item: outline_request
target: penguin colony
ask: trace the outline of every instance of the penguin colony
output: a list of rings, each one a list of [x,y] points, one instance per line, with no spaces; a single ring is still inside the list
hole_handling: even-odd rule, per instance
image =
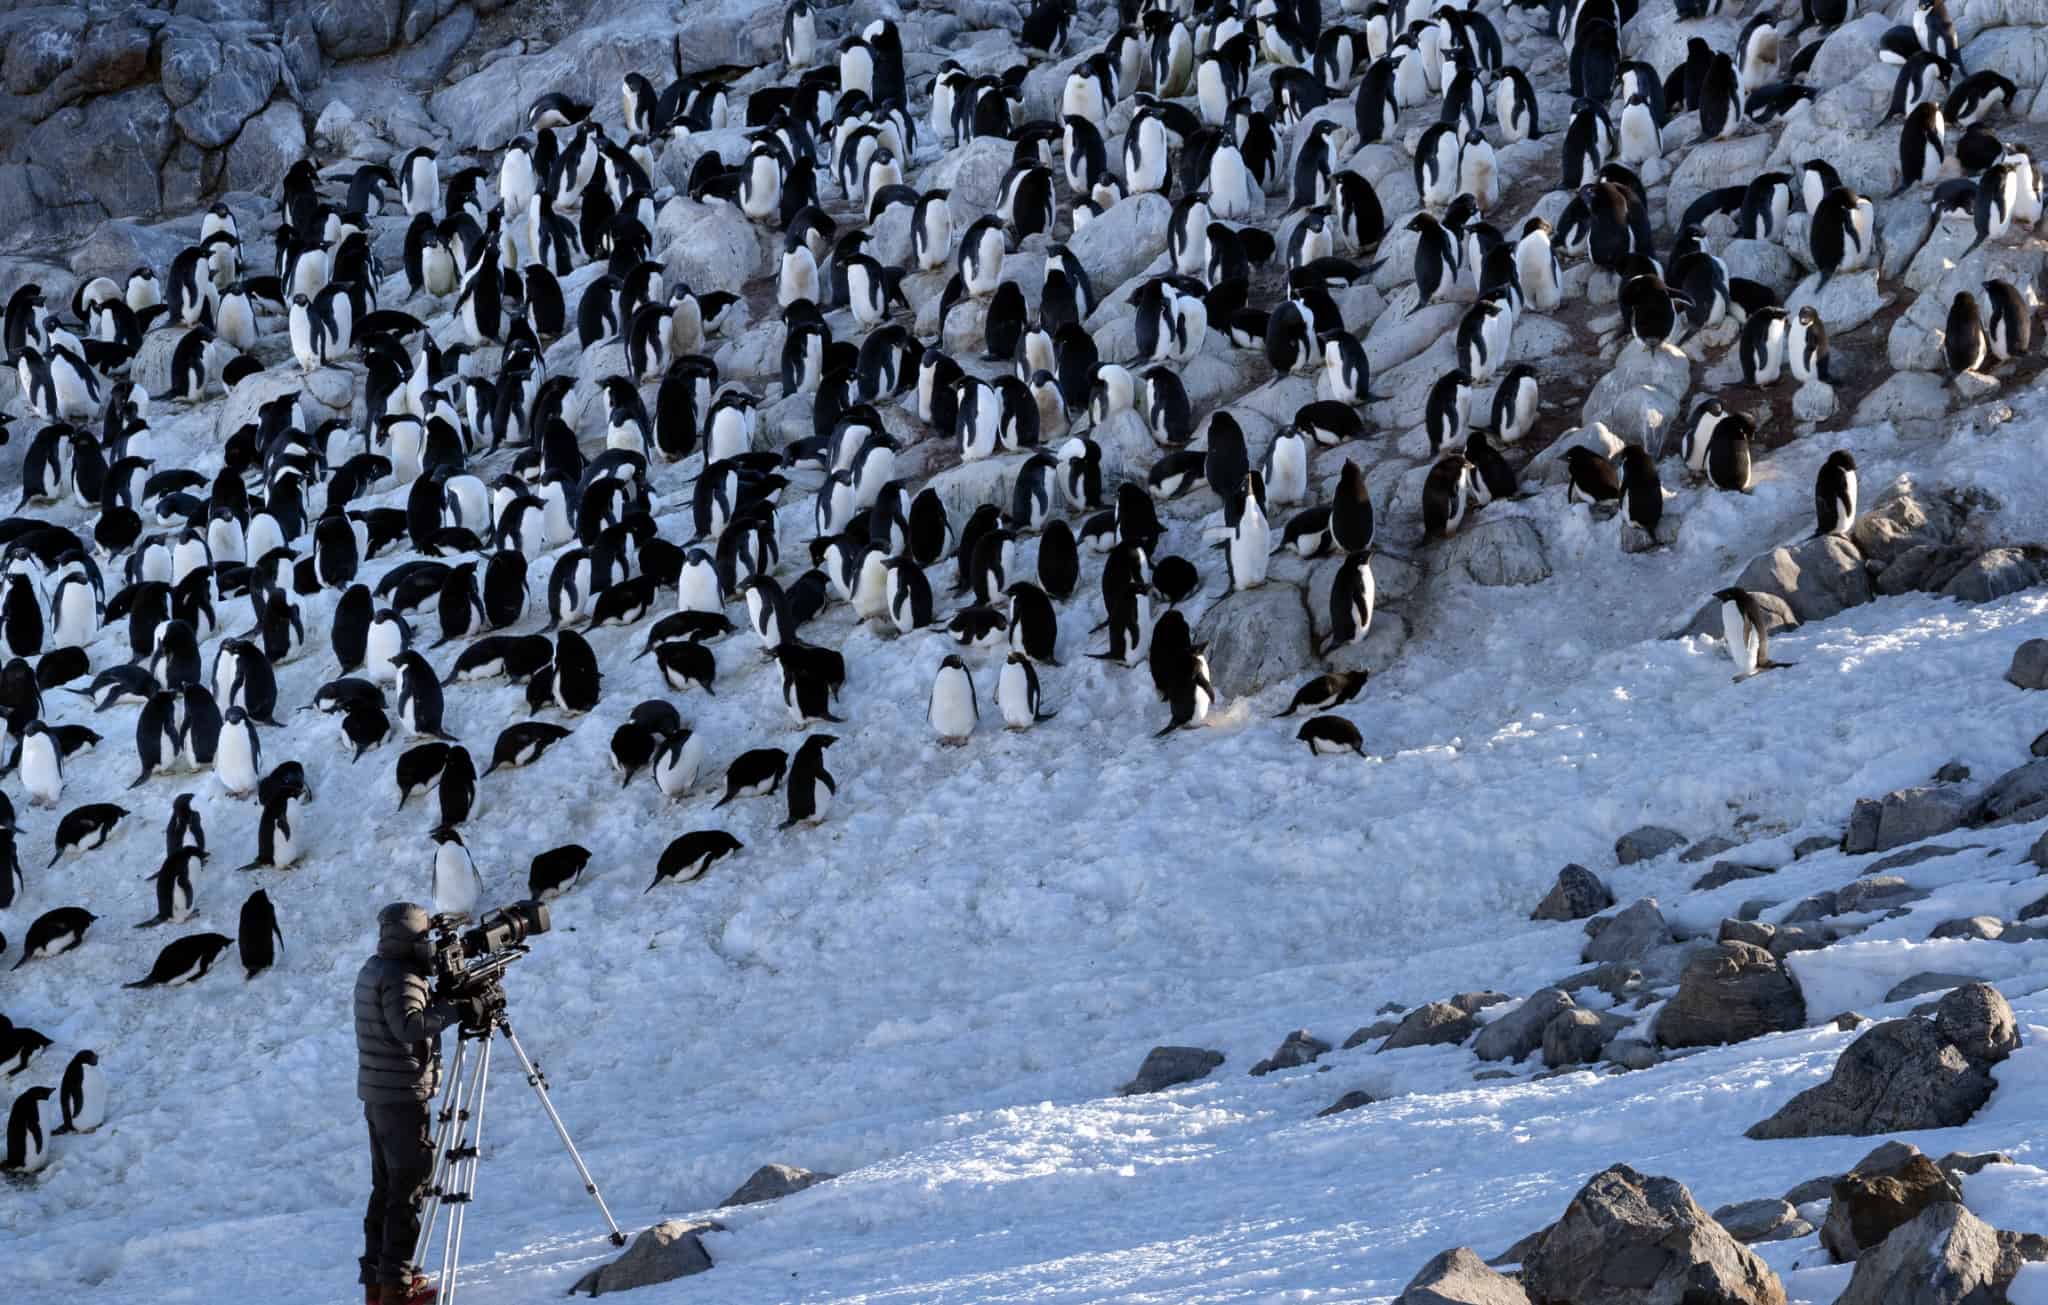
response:
[[[949,59],[924,86],[909,85],[898,31],[884,19],[830,38],[835,16],[793,0],[784,16],[782,66],[742,94],[737,71],[622,79],[623,132],[560,92],[536,100],[521,135],[488,168],[415,149],[387,166],[289,168],[261,232],[217,204],[169,267],[84,279],[66,302],[25,284],[7,302],[3,338],[24,428],[21,505],[0,526],[0,706],[26,804],[61,812],[42,874],[23,873],[13,798],[0,793],[0,912],[51,895],[61,860],[94,856],[137,813],[111,800],[64,807],[67,762],[104,735],[54,718],[63,693],[135,737],[135,788],[202,771],[214,784],[175,800],[136,928],[186,924],[212,894],[205,817],[243,802],[259,811],[250,872],[301,864],[305,766],[263,747],[285,711],[324,712],[351,760],[391,754],[400,806],[431,803],[431,894],[444,907],[475,910],[484,889],[461,832],[490,776],[538,764],[621,679],[715,697],[723,647],[751,642],[779,671],[783,711],[806,735],[794,750],[702,735],[667,695],[641,701],[608,741],[615,773],[707,812],[766,796],[787,808],[782,831],[827,819],[837,787],[826,753],[873,687],[817,632],[840,604],[879,630],[950,638],[924,707],[939,742],[970,744],[987,704],[1012,731],[1050,722],[1043,671],[1059,667],[1059,625],[1092,622],[1082,557],[1098,558],[1101,660],[1148,671],[1170,733],[1206,721],[1218,695],[1180,604],[1217,581],[1225,594],[1263,585],[1275,551],[1336,555],[1320,656],[1364,641],[1376,607],[1374,502],[1367,486],[1370,320],[1342,308],[1402,241],[1413,271],[1388,312],[1465,300],[1451,367],[1427,391],[1423,542],[1453,535],[1490,501],[1524,495],[1508,454],[1540,421],[1538,374],[1513,358],[1516,321],[1566,304],[1575,260],[1615,294],[1627,348],[1654,349],[1732,324],[1745,388],[1698,401],[1670,450],[1570,448],[1567,495],[1658,539],[1665,453],[1716,490],[1747,491],[1765,430],[1743,401],[1784,378],[1833,385],[1825,321],[1728,269],[1709,241],[1728,232],[1780,242],[1825,282],[1877,262],[1874,206],[1819,158],[1707,192],[1658,241],[1642,176],[1681,114],[1715,140],[1797,113],[1817,92],[1801,80],[1850,5],[1804,0],[1795,26],[1754,16],[1731,49],[1693,38],[1675,68],[1624,59],[1634,0],[1485,3],[1120,0],[1108,39],[1079,49],[1072,2],[1039,0],[1021,28],[1027,62],[978,74]],[[2018,89],[1992,70],[1966,71],[1942,0],[1915,0],[1880,50],[1897,67],[1900,186],[1992,242],[2039,219],[2043,177],[1993,126]],[[674,280],[654,232],[673,203],[730,206],[782,245],[772,293],[783,341],[779,387],[726,379],[714,357],[754,316],[748,301]],[[1180,372],[1205,349],[1246,351],[1318,388],[1256,459],[1229,411],[1196,412]],[[20,1092],[8,1117],[5,1168],[41,1168],[56,1134],[92,1132],[107,1115],[98,1054],[76,1048],[58,1085]],[[1065,239],[1144,192],[1171,202],[1167,256],[1113,302]],[[1944,348],[1958,378],[2030,353],[2029,292],[1996,278],[1954,299]],[[266,890],[254,890],[229,934],[178,936],[130,988],[192,984],[234,949],[249,980],[276,963],[284,935]],[[962,512],[898,472],[898,454],[935,441],[961,462],[1025,453],[1005,501]],[[1285,710],[1312,756],[1368,756],[1343,707],[1366,689],[1365,671],[1335,669],[1300,687]],[[1011,145],[994,212],[960,219],[946,189],[916,189],[922,159],[983,138]],[[150,417],[249,387],[269,397],[188,467],[174,464]],[[1561,217],[1503,220],[1503,149],[1556,140]],[[524,685],[531,718],[505,725],[484,753],[447,728],[447,696],[488,678]],[[1570,111],[1560,129],[1499,36],[1508,20],[1562,46]],[[1160,503],[1203,489],[1219,502],[1213,565],[1161,553]],[[1737,588],[1716,593],[1738,679],[1770,668],[1768,611]],[[670,840],[645,891],[697,879],[746,847],[711,825]],[[25,929],[13,965],[60,964],[98,922],[80,906],[52,906]],[[1410,153],[1418,210],[1392,213],[1348,158],[1382,141]],[[1835,452],[1815,483],[1817,533],[1846,533],[1858,514],[1855,460]],[[744,128],[744,156],[699,153],[680,195],[657,183],[659,157],[697,134]],[[573,890],[592,856],[572,843],[535,854],[527,887],[541,897]],[[1149,470],[1108,477],[1100,434],[1127,417],[1154,445]],[[55,1044],[0,1014],[0,1068],[16,1079]],[[762,409],[795,394],[811,399],[810,431],[767,448]],[[279,702],[276,666],[323,659],[333,673],[308,704]],[[1070,64],[1052,118],[1024,111],[1031,65]],[[617,624],[645,630],[628,665],[603,665],[584,632]],[[170,332],[168,384],[154,396],[133,375],[146,338]],[[1106,305],[1129,322],[1130,349],[1111,357],[1086,324]],[[374,218],[406,217],[401,268],[373,254]],[[924,276],[944,274],[932,339],[916,333]],[[1331,501],[1315,501],[1317,454],[1344,451]],[[312,374],[349,382],[345,405],[311,399]],[[1005,259],[1029,248],[1037,286],[1006,275]],[[1716,15],[1720,0],[1680,0],[1681,21]]]

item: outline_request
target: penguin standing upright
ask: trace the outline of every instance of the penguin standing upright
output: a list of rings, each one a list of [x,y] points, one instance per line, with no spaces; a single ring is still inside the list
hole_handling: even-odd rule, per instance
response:
[[[459,832],[449,828],[436,828],[430,836],[435,848],[432,870],[432,891],[430,897],[434,914],[449,914],[474,917],[482,900],[483,888],[481,877]]]
[[[1011,730],[1027,729],[1056,715],[1041,710],[1041,688],[1032,659],[1024,653],[1012,651],[998,675],[997,700],[1007,728]]]
[[[928,720],[942,744],[953,746],[964,744],[974,731],[978,722],[978,705],[971,676],[959,655],[949,655],[941,663],[934,677],[928,703]]]
[[[104,1081],[96,1051],[84,1048],[76,1053],[64,1071],[57,1097],[63,1122],[52,1134],[80,1134],[93,1132],[106,1120],[107,1100]]]
[[[213,769],[216,780],[228,795],[240,798],[253,791],[257,785],[261,763],[261,745],[255,724],[241,707],[231,707],[224,716],[222,729],[216,745]]]
[[[839,740],[831,734],[814,734],[806,737],[791,759],[785,782],[788,816],[780,827],[785,829],[800,823],[816,823],[824,818],[836,793],[836,783],[824,763],[824,750]]]
[[[245,970],[245,980],[253,980],[257,975],[275,964],[277,952],[282,947],[283,936],[272,904],[265,890],[257,889],[246,900],[239,914],[237,942],[240,960]]]
[[[0,1155],[0,1168],[10,1172],[29,1173],[42,1169],[49,1162],[48,1135],[43,1127],[42,1105],[55,1094],[49,1087],[39,1086],[28,1089],[15,1099],[7,1119],[4,1157]]]
[[[1959,378],[1965,374],[1975,372],[1984,364],[1990,351],[1976,296],[1968,288],[1956,292],[1947,316],[1944,338],[1944,354],[1951,376]]]
[[[1769,669],[1783,668],[1792,664],[1776,662],[1769,658],[1767,619],[1754,594],[1738,586],[1715,591],[1714,598],[1720,602],[1723,633],[1729,655],[1737,667],[1736,683]]]
[[[1815,487],[1816,527],[1815,535],[1848,535],[1855,522],[1858,505],[1857,465],[1852,454],[1845,450],[1837,450],[1828,457],[1817,474]]]

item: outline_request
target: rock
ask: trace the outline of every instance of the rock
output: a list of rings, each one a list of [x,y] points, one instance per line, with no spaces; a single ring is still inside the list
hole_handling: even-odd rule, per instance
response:
[[[681,196],[664,205],[656,219],[656,243],[664,249],[665,271],[671,283],[685,283],[700,294],[711,291],[739,292],[766,268],[759,235],[737,207],[730,205],[707,205]]]
[[[1377,1050],[1381,1052],[1417,1046],[1459,1044],[1471,1035],[1477,1026],[1475,1018],[1469,1013],[1447,1002],[1430,1002],[1408,1013]]]
[[[317,0],[312,7],[312,24],[322,50],[333,60],[354,59],[382,53],[396,44],[401,30],[402,0]]]
[[[1210,607],[1195,624],[1194,641],[1209,644],[1207,654],[1212,680],[1219,695],[1231,698],[1246,696],[1266,686],[1290,681],[1298,677],[1313,659],[1311,624],[1301,591],[1283,583],[1269,583],[1259,588],[1232,593]]]
[[[1934,1162],[1916,1149],[1900,1163],[1867,1167],[1868,1161],[1835,1181],[1828,1212],[1820,1233],[1821,1244],[1837,1263],[1850,1262],[1881,1243],[1898,1227],[1912,1220],[1931,1204],[1960,1201],[1962,1193]]]
[[[1573,1007],[1559,1012],[1545,1025],[1542,1036],[1542,1051],[1545,1065],[1553,1069],[1596,1061],[1604,1049],[1630,1022],[1624,1017]]]
[[[1619,864],[1625,866],[1642,861],[1653,860],[1688,843],[1686,837],[1674,830],[1659,826],[1646,825],[1624,834],[1615,844],[1615,855]]]
[[[1995,1085],[1986,1070],[1945,1039],[1934,1024],[1914,1017],[1878,1023],[1861,1034],[1841,1055],[1828,1081],[1800,1093],[1772,1116],[1752,1126],[1745,1135],[1755,1139],[1878,1134],[1924,1128],[1954,1127],[1966,1122],[1989,1097]]]
[[[1775,867],[1743,864],[1729,861],[1716,861],[1709,870],[1698,878],[1692,885],[1693,891],[1709,891],[1737,881],[1768,876],[1775,873]]]
[[[1144,271],[1167,247],[1167,225],[1173,205],[1160,194],[1147,192],[1128,196],[1094,219],[1068,241],[1068,247],[1087,269],[1096,292],[1105,297]]]
[[[1506,587],[1532,585],[1550,577],[1552,570],[1541,535],[1532,520],[1523,516],[1484,517],[1447,541],[1439,552],[1444,568],[1459,567],[1478,586]]]
[[[1947,413],[1949,394],[1939,377],[1923,371],[1898,371],[1887,378],[1858,402],[1853,418],[1854,425],[1873,425],[1890,422],[1903,430],[1915,431],[1932,426]]]
[[[218,149],[233,140],[244,124],[268,103],[282,73],[282,58],[276,49],[237,39],[215,47],[216,67],[205,75],[198,94],[178,109],[173,119],[183,137],[204,149]],[[267,190],[276,184],[277,175],[260,185],[249,185],[244,188]],[[208,52],[202,46],[194,53],[202,60]]]
[[[1272,1056],[1256,1063],[1249,1072],[1254,1076],[1261,1076],[1277,1070],[1296,1068],[1313,1062],[1331,1049],[1329,1044],[1313,1037],[1304,1029],[1290,1033]]]
[[[1835,1305],[1975,1305],[2005,1300],[1999,1241],[1994,1229],[1956,1202],[1931,1205],[1856,1260],[1856,1269]]]
[[[1852,812],[1841,850],[1852,855],[1887,850],[1944,834],[1961,826],[1972,807],[1967,795],[1952,786],[1928,786],[1894,791],[1878,799],[1858,799]]]
[[[1612,893],[1598,877],[1584,866],[1572,863],[1560,870],[1556,882],[1531,914],[1531,920],[1574,920],[1588,918],[1616,904]]]
[[[1518,1283],[1494,1271],[1471,1249],[1460,1247],[1443,1252],[1431,1259],[1408,1284],[1393,1305],[1529,1305],[1529,1297]]]
[[[1943,1156],[1937,1163],[1941,1170],[1955,1182],[1957,1175],[1972,1176],[1993,1165],[2007,1165],[2016,1163],[2013,1157],[2002,1152],[1967,1153],[1958,1151]]]
[[[1984,982],[1974,982],[1949,990],[1938,1002],[1935,1023],[1937,1032],[1974,1062],[1987,1065],[2000,1063],[2021,1045],[2014,1014],[2004,996],[1995,988]]]
[[[1985,603],[2039,585],[2048,574],[2048,550],[2032,547],[2001,547],[1986,551],[1955,572],[1940,590],[1945,596],[1969,603]]]
[[[175,139],[169,106],[153,86],[101,97],[54,112],[29,134],[24,156],[40,160],[61,160],[64,176],[114,216],[149,217],[160,211],[158,175]]]
[[[1743,942],[1722,942],[1699,954],[1685,967],[1676,996],[1658,1014],[1654,1033],[1659,1046],[1674,1047],[1720,1045],[1801,1027],[1805,1021],[1805,1004],[1796,980],[1777,957],[1759,947]]]
[[[1362,1090],[1353,1090],[1346,1093],[1330,1106],[1318,1112],[1316,1117],[1325,1118],[1373,1104],[1376,1099],[1370,1094]]]
[[[1399,1027],[1399,1021],[1392,1019],[1382,1019],[1354,1031],[1341,1046],[1341,1050],[1352,1050],[1371,1041],[1387,1037]]]
[[[1568,1301],[1577,1305],[1784,1305],[1786,1295],[1774,1272],[1701,1209],[1682,1184],[1671,1178],[1647,1177],[1625,1165],[1616,1165],[1593,1178],[1575,1197],[1562,1216],[1522,1261],[1521,1282],[1535,1301]]]
[[[714,1265],[699,1236],[703,1231],[724,1231],[721,1225],[710,1222],[669,1221],[654,1226],[637,1236],[628,1250],[618,1259],[587,1274],[577,1281],[570,1293],[586,1292],[593,1296],[663,1283],[704,1272]]]
[[[1601,991],[1617,1001],[1640,985],[1643,979],[1642,969],[1626,962],[1611,962],[1594,966],[1567,976],[1557,981],[1556,986],[1568,993],[1575,994],[1589,988]]]
[[[1910,999],[1917,996],[1941,992],[1979,981],[1976,976],[1937,972],[1920,972],[1906,978],[1887,991],[1884,1000],[1887,1004]]]
[[[223,443],[244,425],[256,422],[261,405],[287,394],[301,394],[308,419],[315,426],[329,418],[349,416],[346,405],[353,393],[354,377],[338,368],[326,368],[311,374],[300,373],[294,363],[245,377],[228,395],[216,418],[215,435]]]
[[[1953,494],[1922,489],[1909,477],[1900,477],[1860,514],[1849,536],[1860,554],[1873,565],[1884,569],[1911,549],[1952,544],[1961,536],[1969,511]],[[1897,588],[1879,585],[1884,592],[1902,592]]]
[[[1645,898],[1638,901],[1614,916],[1588,922],[1601,926],[1584,947],[1581,959],[1587,962],[1638,961],[1653,948],[1671,942],[1671,932],[1654,899]]]
[[[736,1191],[719,1204],[722,1208],[777,1200],[834,1179],[837,1175],[776,1163],[760,1166]]]
[[[1476,1014],[1493,1006],[1504,1004],[1512,1000],[1507,994],[1491,990],[1458,993],[1449,999],[1450,1004],[1469,1014]]]
[[[1887,910],[1925,895],[1922,891],[1914,889],[1901,877],[1894,875],[1869,875],[1845,885],[1836,891],[1836,913],[1841,914]]]
[[[1567,482],[1569,474],[1564,455],[1573,447],[1588,447],[1612,460],[1618,457],[1625,443],[1604,426],[1592,425],[1566,431],[1529,461],[1520,478],[1524,486],[1539,484],[1561,485]]]
[[[233,188],[268,193],[291,164],[307,156],[307,136],[300,110],[289,101],[280,98],[245,123],[227,151],[227,182]]]
[[[1956,938],[1967,939],[1995,940],[2005,931],[2004,923],[1993,916],[1979,915],[1945,921],[1935,927],[1928,935],[1930,940]]]
[[[1574,1006],[1572,998],[1559,988],[1546,987],[1533,993],[1512,1010],[1482,1027],[1474,1044],[1476,1054],[1485,1061],[1520,1061],[1543,1047],[1545,1027],[1556,1015]]]
[[[1681,415],[1683,399],[1691,385],[1691,359],[1668,342],[1651,349],[1632,339],[1625,343],[1609,370],[1602,374],[1585,401],[1581,416],[1584,426],[1601,425],[1626,442],[1638,444],[1658,456],[1662,451]]]
[[[1861,557],[1845,539],[1828,534],[1759,556],[1737,577],[1736,586],[1782,597],[1800,623],[1827,619],[1850,607],[1871,601],[1873,591]]]
[[[1891,298],[1880,291],[1877,268],[1867,268],[1861,271],[1837,274],[1823,287],[1817,287],[1818,275],[1809,275],[1784,302],[1788,318],[1796,318],[1800,309],[1809,306],[1816,307],[1830,337],[1839,336],[1865,324],[1890,304]]]
[[[219,41],[203,25],[179,21],[165,27],[159,45],[160,85],[165,97],[173,107],[182,110],[206,91],[209,82],[221,70],[223,54]],[[261,106],[261,99],[249,111]]]
[[[1693,844],[1680,854],[1679,862],[1690,864],[1706,860],[1739,846],[1736,840],[1720,835],[1712,835]]]
[[[1191,1047],[1159,1046],[1149,1052],[1135,1078],[1120,1089],[1120,1094],[1126,1096],[1155,1093],[1177,1085],[1202,1079],[1225,1061],[1224,1053]]]
[[[1748,1244],[1789,1239],[1808,1235],[1813,1227],[1803,1219],[1791,1203],[1781,1198],[1762,1198],[1721,1207],[1714,1211],[1713,1216],[1731,1235]]]
[[[1792,411],[1795,420],[1806,423],[1820,423],[1828,420],[1836,414],[1839,406],[1838,392],[1833,385],[1816,379],[1801,383],[1793,394]]]
[[[1990,824],[2048,800],[2048,760],[2033,760],[2005,773],[1989,785],[1969,814],[1970,821],[1977,824]]]
[[[2037,638],[2024,641],[2014,652],[2011,664],[2005,676],[2007,681],[2023,689],[2048,689],[2048,639]]]
[[[1659,1054],[1654,1046],[1639,1039],[1616,1037],[1607,1045],[1602,1054],[1603,1061],[1625,1070],[1636,1071],[1651,1068],[1660,1060]]]
[[[1874,876],[1920,864],[1926,861],[1958,854],[1971,849],[1979,845],[1952,846],[1936,844],[1921,844],[1892,854],[1870,864],[1865,871],[1866,876]]]

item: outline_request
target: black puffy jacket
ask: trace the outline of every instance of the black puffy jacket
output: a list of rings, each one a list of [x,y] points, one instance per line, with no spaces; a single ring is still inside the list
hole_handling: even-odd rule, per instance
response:
[[[354,989],[354,1017],[358,1049],[358,1098],[368,1104],[397,1104],[431,1099],[438,1091],[438,1040],[443,1029],[457,1018],[452,1006],[432,999],[430,988],[432,949],[425,910],[404,902],[386,907],[379,915],[380,936],[376,955],[364,963]]]

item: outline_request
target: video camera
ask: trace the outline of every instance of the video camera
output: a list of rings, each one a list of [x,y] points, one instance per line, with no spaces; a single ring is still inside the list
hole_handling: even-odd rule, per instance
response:
[[[550,931],[550,916],[545,902],[525,899],[487,912],[473,928],[462,929],[469,917],[457,914],[435,915],[434,967],[437,993],[444,998],[485,997],[492,1005],[503,1006],[499,978],[515,959],[528,953],[527,938]]]

